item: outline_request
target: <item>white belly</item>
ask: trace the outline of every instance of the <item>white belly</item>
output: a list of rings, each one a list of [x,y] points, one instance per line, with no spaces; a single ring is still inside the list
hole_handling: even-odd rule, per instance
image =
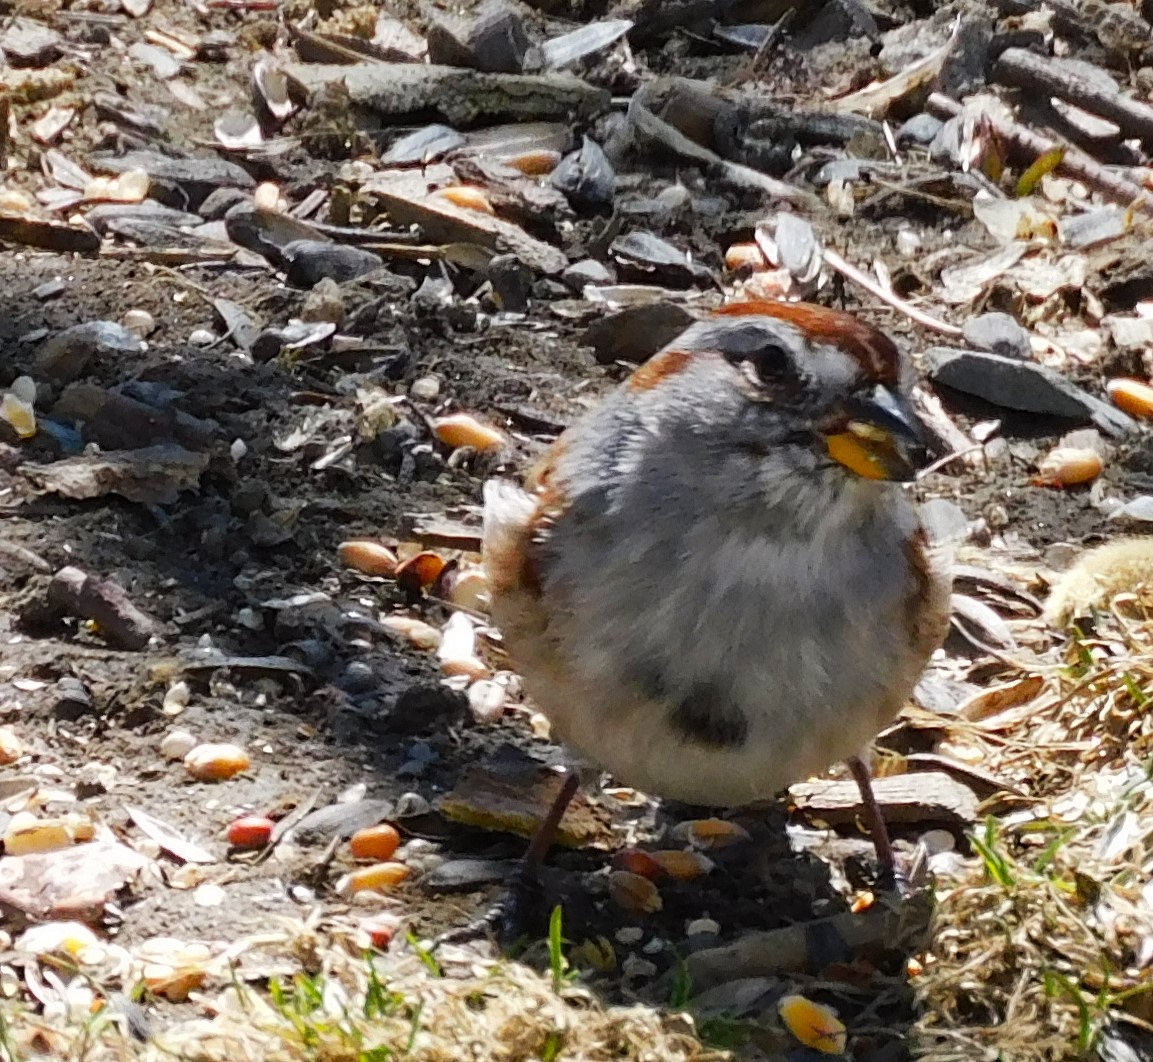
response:
[[[612,773],[618,781],[656,795],[693,803],[734,806],[770,797],[789,784],[858,752],[898,712],[925,662],[925,652],[910,645],[908,603],[916,585],[901,543],[839,535],[836,549],[827,542],[723,539],[703,527],[696,541],[680,541],[680,570],[675,578],[653,561],[661,543],[647,556],[619,557],[606,550],[600,580],[614,592],[580,595],[569,591],[560,544],[555,578],[546,589],[553,607],[549,634],[567,666],[558,670],[554,658],[531,650],[518,654],[515,629],[506,632],[530,694],[553,723],[557,736]],[[696,691],[706,691],[746,724],[742,740],[723,743],[697,741],[670,723],[670,712]]]

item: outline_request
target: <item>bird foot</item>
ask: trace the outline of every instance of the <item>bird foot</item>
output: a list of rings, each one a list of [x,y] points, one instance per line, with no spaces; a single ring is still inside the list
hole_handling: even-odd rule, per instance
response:
[[[430,950],[435,950],[443,945],[459,945],[485,938],[493,939],[503,949],[528,935],[531,931],[542,906],[543,890],[536,868],[522,862],[508,879],[502,892],[482,916],[466,925],[447,931],[434,939]]]

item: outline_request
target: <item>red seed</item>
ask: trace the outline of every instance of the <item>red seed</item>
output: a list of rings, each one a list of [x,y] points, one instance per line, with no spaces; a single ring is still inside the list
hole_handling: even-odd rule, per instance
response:
[[[270,842],[275,825],[272,820],[262,816],[250,815],[236,819],[228,826],[227,837],[229,842],[233,847],[245,849],[263,848]]]

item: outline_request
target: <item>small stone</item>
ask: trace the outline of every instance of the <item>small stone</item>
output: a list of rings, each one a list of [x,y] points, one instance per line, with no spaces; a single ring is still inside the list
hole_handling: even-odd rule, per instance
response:
[[[594,259],[585,259],[572,264],[564,270],[560,279],[569,289],[579,294],[588,285],[596,285],[611,284],[615,282],[615,274],[603,263]]]
[[[339,326],[345,318],[345,307],[339,285],[331,277],[324,277],[306,294],[301,312],[301,320],[313,322],[329,322]]]
[[[626,957],[621,966],[622,974],[629,979],[635,979],[650,980],[656,976],[657,966],[633,953]]]
[[[1115,346],[1121,350],[1144,349],[1153,344],[1153,318],[1137,317],[1123,317],[1109,315],[1101,321],[1108,330]]]
[[[125,313],[122,322],[125,327],[143,338],[152,333],[157,327],[155,319],[149,312],[141,309],[132,309]]]
[[[172,760],[182,760],[198,743],[197,737],[185,730],[174,730],[165,735],[160,744],[160,750],[165,759]]]
[[[217,338],[211,330],[205,329],[196,329],[188,336],[188,342],[192,345],[197,347],[206,348],[214,344]]]
[[[486,270],[486,275],[491,286],[494,301],[502,312],[513,313],[523,313],[527,311],[529,298],[532,288],[532,272],[516,255],[508,254],[495,256],[490,261]]]
[[[921,248],[922,241],[918,233],[910,228],[903,228],[897,233],[896,242],[898,253],[905,257],[910,258],[915,256]]]
[[[409,392],[410,396],[418,400],[431,402],[436,400],[440,392],[440,382],[435,376],[425,376],[417,379],[410,385]]]
[[[190,702],[190,689],[187,683],[183,681],[177,681],[166,692],[162,706],[163,713],[168,716],[175,716],[181,714],[187,707]]]
[[[264,625],[264,620],[257,611],[249,607],[244,607],[239,610],[236,617],[238,624],[247,629],[255,631],[263,629]]]
[[[1012,357],[1029,360],[1032,354],[1032,350],[1029,333],[1017,320],[1007,313],[989,312],[966,320],[962,328],[962,337],[977,350],[987,351],[1005,357]]]
[[[64,293],[67,289],[67,283],[61,278],[57,277],[52,280],[44,282],[33,289],[32,296],[40,301],[47,301],[58,297]]]
[[[610,208],[615,197],[616,179],[612,166],[601,146],[585,135],[581,148],[565,157],[548,178],[550,183],[565,195],[576,209],[598,210]]]
[[[1118,437],[1132,432],[1136,426],[1134,420],[1111,404],[1091,395],[1053,368],[989,353],[934,346],[923,353],[923,364],[930,378],[936,383],[983,399],[995,405],[1024,412],[1090,421],[1109,436]]]
[[[931,144],[940,132],[943,122],[931,114],[921,113],[914,116],[901,125],[896,134],[896,141],[899,146],[917,145],[924,146]]]

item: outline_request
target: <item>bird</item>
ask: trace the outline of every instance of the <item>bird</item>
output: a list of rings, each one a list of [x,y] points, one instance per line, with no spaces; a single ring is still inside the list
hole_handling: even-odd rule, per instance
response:
[[[893,854],[861,752],[898,713],[949,625],[950,565],[930,543],[904,486],[927,461],[925,434],[909,399],[914,376],[910,360],[885,334],[851,314],[818,305],[755,300],[728,304],[688,327],[558,436],[523,483],[493,478],[485,482],[481,556],[489,586],[492,619],[525,689],[562,744],[619,782],[654,796],[697,805],[737,807],[772,798],[788,785],[845,760],[858,783],[882,868],[892,870]],[[578,783],[575,771],[566,779],[521,863],[526,878],[535,874]]]

